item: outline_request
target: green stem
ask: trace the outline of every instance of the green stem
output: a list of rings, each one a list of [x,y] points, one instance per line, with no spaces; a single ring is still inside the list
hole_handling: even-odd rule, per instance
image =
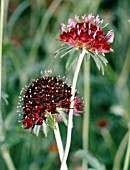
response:
[[[67,133],[67,137],[65,151],[63,159],[61,166],[61,170],[64,170],[65,165],[68,155],[70,147],[71,142],[71,138],[73,123],[73,109],[70,109],[69,112],[68,124]],[[72,94],[71,99],[71,103],[70,108],[73,108],[74,102],[75,93],[77,81],[80,69],[84,56],[86,52],[86,51],[87,50],[83,49],[82,53],[81,53],[77,62],[77,64],[74,75],[73,80],[71,92]]]
[[[116,153],[114,161],[113,170],[120,170],[121,169],[120,166],[121,160],[126,146],[128,138],[128,134],[130,133],[127,132],[122,140]]]
[[[1,20],[0,27],[0,110],[1,108],[1,92],[2,78],[1,80],[2,76],[2,46],[3,32],[3,26],[4,22],[3,24],[4,20],[4,0],[1,0],[1,15],[0,22]]]
[[[83,149],[87,152],[88,152],[89,138],[89,127],[90,111],[90,63],[89,59],[87,62],[85,57],[84,60],[84,112],[85,110],[83,121]],[[83,170],[87,170],[87,163],[85,159],[83,162]]]
[[[128,139],[128,143],[126,155],[125,159],[124,166],[123,170],[128,170],[129,163],[130,159],[130,125],[129,127],[129,133],[128,131],[129,134]]]
[[[127,53],[124,64],[123,63],[123,67],[118,80],[117,84],[122,86],[126,85],[129,75],[130,65],[130,56],[129,58],[130,54],[130,45],[129,45]]]
[[[64,154],[64,151],[62,142],[59,128],[57,123],[55,124],[56,128],[55,130],[54,128],[54,132],[57,145],[60,159],[61,163],[62,162]],[[66,166],[64,169],[64,170],[68,170],[67,165]]]
[[[4,0],[1,0],[1,8],[0,19],[1,23],[0,24],[0,141],[3,141],[4,139],[3,132],[2,134],[3,128],[3,124],[2,113],[1,108],[2,110],[1,102],[2,96],[1,98],[2,92],[2,45],[3,35],[3,31],[4,17]]]
[[[8,170],[15,170],[15,168],[10,155],[9,150],[5,149],[2,151],[2,155],[5,161],[8,168]]]
[[[2,48],[3,36],[3,32],[4,16],[4,0],[1,0],[1,7],[0,22],[1,20],[0,29],[0,142],[4,140],[5,138],[3,134],[3,124],[2,113],[1,108],[2,110],[1,105],[1,97],[2,87],[1,89],[2,83],[2,78],[1,80],[2,76]],[[8,150],[4,149],[2,152],[2,155],[9,170],[15,170],[13,163]]]
[[[109,130],[106,128],[102,128],[101,133],[105,142],[107,146],[110,151],[111,154],[114,158],[115,150],[116,150],[115,145]]]

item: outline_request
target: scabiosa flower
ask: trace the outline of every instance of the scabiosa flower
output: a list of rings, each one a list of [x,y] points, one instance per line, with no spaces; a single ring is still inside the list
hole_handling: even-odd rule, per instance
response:
[[[82,100],[78,97],[76,93],[75,94],[74,104],[74,108],[70,108],[71,98],[71,86],[70,86],[64,81],[59,77],[43,76],[42,78],[38,79],[35,81],[33,81],[31,85],[27,86],[27,89],[22,89],[21,94],[23,94],[23,97],[19,96],[22,102],[22,105],[20,102],[18,108],[20,108],[23,110],[18,110],[18,112],[23,112],[25,113],[21,114],[18,115],[23,116],[23,120],[22,125],[23,125],[25,129],[34,128],[36,124],[37,125],[41,125],[42,127],[43,122],[44,122],[52,127],[54,127],[55,123],[58,119],[57,116],[61,117],[60,116],[60,111],[65,112],[63,113],[67,115],[69,111],[69,109],[74,109],[74,114],[82,113],[81,108],[83,107]],[[62,120],[62,115],[61,118]]]
[[[64,52],[63,53],[61,56],[62,57],[73,50],[73,49],[77,49],[77,50],[81,49],[85,49],[86,51],[86,53],[90,54],[94,59],[99,70],[101,68],[102,70],[102,61],[106,66],[107,62],[107,60],[102,56],[105,56],[105,53],[113,52],[114,51],[110,45],[113,42],[114,38],[114,34],[113,30],[108,31],[107,34],[105,34],[104,29],[108,24],[102,26],[103,22],[103,20],[100,20],[99,16],[94,17],[92,14],[89,14],[88,17],[85,13],[80,20],[79,16],[75,15],[75,19],[70,18],[68,21],[68,23],[66,26],[63,22],[61,25],[61,29],[62,33],[61,32],[59,41],[63,42],[62,47],[59,51],[57,49],[56,53]]]
[[[77,17],[75,14],[75,19],[74,21],[71,17],[68,21],[68,25],[66,25],[62,23],[61,26],[62,33],[60,35],[60,41],[64,42],[73,47],[74,48],[85,48],[86,50],[96,54],[99,53],[104,53],[113,52],[113,50],[109,44],[113,42],[114,36],[114,32],[111,30],[105,35],[103,28],[109,24],[105,24],[107,25],[101,27],[101,25],[103,22],[103,20],[100,20],[99,16],[94,17],[91,13],[87,16],[85,15],[81,17],[81,22],[78,15]]]

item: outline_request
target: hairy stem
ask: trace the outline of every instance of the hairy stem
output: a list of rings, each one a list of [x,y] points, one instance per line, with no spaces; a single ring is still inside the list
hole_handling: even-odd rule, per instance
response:
[[[123,170],[128,170],[129,166],[128,168],[129,164],[130,158],[130,126],[129,124],[129,129],[128,134],[129,132],[128,140],[128,144],[126,153],[126,157],[125,158]]]
[[[90,111],[90,62],[88,58],[88,60],[87,62],[85,57],[84,59],[84,109],[85,113],[84,111],[83,126],[83,149],[87,152],[88,152],[89,138],[89,127]],[[85,159],[83,162],[83,170],[87,170],[87,163]],[[87,57],[89,58],[89,56]]]
[[[69,114],[68,124],[67,133],[67,137],[65,151],[63,159],[61,166],[61,170],[64,170],[65,165],[68,155],[70,147],[71,142],[71,138],[73,123],[73,109],[70,109]],[[73,80],[71,92],[72,94],[71,99],[71,103],[70,108],[73,108],[74,102],[75,93],[77,81],[80,69],[84,56],[86,52],[86,51],[87,50],[83,49],[82,53],[81,53],[77,62],[77,64],[74,75]]]
[[[57,145],[59,154],[60,160],[62,163],[64,152],[63,146],[62,142],[59,128],[57,123],[55,124],[56,128],[55,130],[54,128],[54,132]],[[64,170],[65,170],[69,169],[67,167],[67,164],[64,168]]]

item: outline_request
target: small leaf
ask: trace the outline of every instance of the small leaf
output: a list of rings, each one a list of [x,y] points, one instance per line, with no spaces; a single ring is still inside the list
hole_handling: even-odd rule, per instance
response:
[[[66,73],[68,73],[71,68],[72,64],[74,61],[76,57],[75,54],[76,51],[75,51],[71,54],[70,55],[70,56],[67,61],[66,63],[65,70],[66,68]]]
[[[97,170],[106,170],[105,166],[99,162],[96,158],[91,155],[87,153],[83,150],[80,150],[78,151],[73,155],[82,159],[88,160],[87,161],[91,167],[92,169]]]

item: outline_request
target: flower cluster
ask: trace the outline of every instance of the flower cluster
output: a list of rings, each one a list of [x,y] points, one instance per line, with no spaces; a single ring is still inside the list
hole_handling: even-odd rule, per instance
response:
[[[98,53],[100,54],[101,52],[104,56],[104,53],[114,52],[111,46],[110,47],[110,43],[112,43],[114,39],[114,34],[113,30],[107,31],[109,32],[105,35],[103,28],[105,28],[108,24],[104,25],[106,26],[101,26],[103,22],[103,20],[100,20],[99,16],[94,17],[91,13],[87,16],[85,15],[80,18],[82,19],[79,19],[79,16],[75,15],[75,19],[70,18],[68,21],[68,25],[66,25],[63,23],[61,24],[61,28],[62,32],[60,35],[60,41],[65,43],[74,48],[78,49],[82,49],[82,48],[86,49],[86,51],[92,52],[92,53],[97,55]]]
[[[31,85],[27,86],[27,90],[22,89],[21,94],[23,94],[23,97],[20,96],[22,102],[24,103],[19,103],[18,109],[19,108],[21,107],[23,112],[24,112],[23,117],[23,126],[27,129],[32,128],[32,129],[37,125],[42,125],[44,120],[46,123],[46,119],[50,116],[53,115],[57,115],[57,120],[60,115],[59,112],[61,110],[68,115],[69,108],[74,110],[74,114],[76,115],[83,112],[81,109],[83,106],[82,100],[78,97],[76,93],[75,94],[74,108],[70,108],[70,105],[71,101],[70,102],[71,94],[71,88],[68,84],[58,77],[45,76],[33,82]],[[20,112],[20,110],[17,111]]]

